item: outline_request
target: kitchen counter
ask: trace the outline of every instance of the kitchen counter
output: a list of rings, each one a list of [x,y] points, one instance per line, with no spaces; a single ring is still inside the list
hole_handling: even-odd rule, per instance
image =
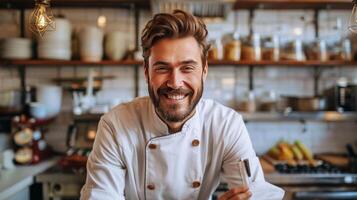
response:
[[[9,170],[2,170],[0,173],[0,199],[6,199],[14,195],[18,192],[28,187],[33,183],[34,183],[34,177],[38,174],[42,172],[55,165],[59,159],[58,157],[55,157],[41,162],[35,165],[25,166],[17,166],[16,168]]]

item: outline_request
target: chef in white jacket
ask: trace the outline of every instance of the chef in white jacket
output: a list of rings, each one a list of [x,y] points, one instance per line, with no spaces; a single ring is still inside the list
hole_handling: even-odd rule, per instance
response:
[[[101,118],[93,148],[88,160],[86,182],[81,191],[81,199],[116,200],[126,199],[179,200],[209,199],[220,182],[227,182],[230,190],[221,196],[220,200],[246,199],[273,200],[278,200],[283,198],[284,191],[277,187],[265,181],[261,166],[252,146],[249,136],[241,116],[234,111],[212,100],[201,99],[204,83],[208,72],[207,59],[208,46],[206,40],[207,32],[205,24],[200,20],[185,12],[176,10],[171,14],[157,14],[146,25],[141,38],[143,51],[145,75],[148,85],[150,97],[137,98],[131,102],[119,105]],[[251,175],[248,180],[248,184],[243,184],[246,176],[238,167],[238,160],[249,159]]]

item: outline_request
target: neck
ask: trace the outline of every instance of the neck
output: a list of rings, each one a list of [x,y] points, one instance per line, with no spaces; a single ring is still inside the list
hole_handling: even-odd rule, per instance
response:
[[[190,113],[185,119],[179,122],[173,122],[165,120],[159,113],[159,112],[156,111],[156,108],[155,111],[156,113],[162,121],[168,126],[169,132],[171,134],[176,133],[181,131],[183,126],[187,120],[188,120],[195,114],[195,110]]]

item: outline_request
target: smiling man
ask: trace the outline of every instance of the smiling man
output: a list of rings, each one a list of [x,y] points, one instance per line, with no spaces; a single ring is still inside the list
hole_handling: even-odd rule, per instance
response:
[[[211,100],[201,99],[204,85],[208,71],[207,58],[207,52],[209,48],[206,41],[207,31],[204,23],[190,14],[182,11],[176,11],[172,14],[157,14],[147,23],[142,35],[142,42],[145,74],[150,97],[142,97],[118,106],[101,118],[92,152],[89,157],[87,165],[87,178],[81,192],[81,199],[150,199],[157,200],[172,199],[183,200],[200,199],[204,200],[209,199],[221,180],[228,183],[230,190],[221,196],[220,200],[246,199],[273,200],[282,199],[284,192],[280,189],[266,182],[259,161],[254,151],[242,118],[238,113]],[[245,177],[238,166],[238,161],[248,159],[250,164],[251,176],[248,181],[248,187],[243,184]]]

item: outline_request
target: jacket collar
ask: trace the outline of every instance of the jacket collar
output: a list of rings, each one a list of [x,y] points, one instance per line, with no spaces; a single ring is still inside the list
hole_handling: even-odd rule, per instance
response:
[[[167,125],[158,115],[155,110],[155,107],[149,96],[149,112],[151,116],[151,120],[153,127],[155,133],[158,134],[157,136],[169,135],[169,130]],[[182,128],[181,132],[185,132],[188,130],[198,129],[200,125],[199,114],[199,109],[198,109],[201,102],[201,99],[196,106],[195,108],[195,112],[193,116],[185,122]]]

